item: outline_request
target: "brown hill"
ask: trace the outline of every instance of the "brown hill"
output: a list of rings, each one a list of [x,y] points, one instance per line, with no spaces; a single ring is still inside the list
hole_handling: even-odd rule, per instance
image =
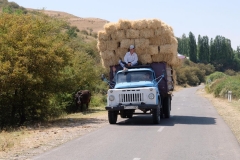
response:
[[[27,10],[32,11],[40,11],[52,17],[62,18],[67,20],[72,26],[76,26],[79,30],[86,30],[90,31],[91,30],[92,32],[96,32],[96,33],[101,30],[104,30],[103,26],[107,23],[110,21],[108,21],[103,19],[97,18],[86,18],[78,17],[74,15],[64,12],[58,11],[44,10],[40,10],[27,8]]]

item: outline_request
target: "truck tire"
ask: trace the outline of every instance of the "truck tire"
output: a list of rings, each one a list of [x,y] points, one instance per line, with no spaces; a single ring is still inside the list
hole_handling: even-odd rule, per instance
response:
[[[160,114],[160,107],[161,103],[159,101],[157,108],[152,110],[152,116],[154,125],[155,124],[159,124],[160,122],[161,117],[160,116],[161,112]]]
[[[164,106],[163,107],[165,118],[170,118],[170,113],[171,105],[171,101],[170,96],[166,96],[168,97],[164,98]]]
[[[163,109],[162,107],[160,110],[160,118],[164,118]]]
[[[116,124],[117,121],[118,111],[108,111],[108,119],[110,124]]]
[[[127,115],[124,110],[121,110],[120,113],[120,117],[123,118],[127,118]]]
[[[128,113],[127,118],[132,118],[133,116],[133,114],[129,114]]]

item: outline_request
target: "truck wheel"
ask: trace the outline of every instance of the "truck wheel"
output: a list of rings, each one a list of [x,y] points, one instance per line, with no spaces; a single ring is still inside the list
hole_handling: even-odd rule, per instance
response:
[[[110,124],[116,124],[117,121],[118,111],[108,111],[108,119]]]
[[[120,113],[121,118],[127,118],[127,116],[125,112],[126,111],[121,110]]]
[[[162,107],[160,110],[160,118],[164,118],[163,109]]]
[[[155,124],[159,124],[160,122],[160,105],[161,105],[159,101],[157,108],[152,110],[152,116],[154,125]]]
[[[165,98],[164,99],[164,112],[165,118],[170,118],[170,114],[171,102],[170,96],[169,96]]]
[[[129,114],[128,113],[127,118],[132,118],[133,116],[133,114]]]

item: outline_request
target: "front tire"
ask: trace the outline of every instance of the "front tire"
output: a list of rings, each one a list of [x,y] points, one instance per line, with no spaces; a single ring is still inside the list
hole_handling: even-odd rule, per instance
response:
[[[108,119],[110,124],[116,124],[117,121],[118,111],[108,111]]]
[[[159,101],[157,108],[152,110],[152,116],[154,125],[155,124],[159,124],[160,122],[161,117],[160,116],[160,105],[161,105]]]

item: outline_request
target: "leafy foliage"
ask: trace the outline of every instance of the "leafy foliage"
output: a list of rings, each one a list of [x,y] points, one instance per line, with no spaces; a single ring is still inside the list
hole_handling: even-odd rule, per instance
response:
[[[240,75],[232,76],[228,76],[223,73],[219,72],[212,74],[206,79],[212,79],[212,81],[206,85],[206,88],[208,92],[213,93],[217,97],[225,97],[228,91],[232,91],[232,98],[237,99],[239,99],[240,97],[240,83],[239,78],[240,80]]]
[[[177,79],[177,83],[180,85],[184,85],[189,84],[187,85],[193,86],[197,85],[200,83],[205,82],[205,76],[210,74],[214,72],[215,70],[213,66],[208,64],[209,65],[201,64],[196,64],[192,62],[189,60],[184,60],[183,66],[180,67],[176,69]]]

